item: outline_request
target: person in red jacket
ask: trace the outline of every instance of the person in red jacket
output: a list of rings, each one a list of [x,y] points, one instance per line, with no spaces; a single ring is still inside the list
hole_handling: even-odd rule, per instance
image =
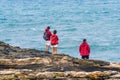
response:
[[[51,42],[52,50],[52,54],[56,54],[57,53],[58,41],[59,40],[57,34],[56,36],[57,32],[58,31],[54,30],[52,35],[51,38]]]
[[[90,51],[90,47],[86,40],[87,39],[83,39],[83,41],[80,45],[79,50],[80,54],[82,57],[82,59],[89,59]]]
[[[52,34],[50,30],[50,29],[49,25],[45,30],[44,34],[47,33],[47,36],[45,40],[46,42],[46,51],[49,51],[50,45],[50,38]]]

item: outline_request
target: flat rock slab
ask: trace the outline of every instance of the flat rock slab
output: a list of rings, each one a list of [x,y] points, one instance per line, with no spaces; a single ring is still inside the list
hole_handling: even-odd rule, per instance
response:
[[[116,78],[120,79],[120,72],[119,74],[113,75],[112,74],[111,78]]]

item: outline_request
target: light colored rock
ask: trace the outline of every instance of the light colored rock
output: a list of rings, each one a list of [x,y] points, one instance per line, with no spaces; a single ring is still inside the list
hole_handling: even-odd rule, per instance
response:
[[[105,71],[103,72],[107,75],[114,75],[120,73],[116,71],[114,71],[108,70],[110,71]]]
[[[120,80],[120,73],[115,75],[110,76],[110,78],[119,78]]]
[[[28,72],[29,72],[29,73],[33,71],[29,69],[3,69],[5,70],[0,70],[0,75],[4,75],[2,74],[6,75],[15,74],[18,74]]]
[[[23,78],[27,78],[27,75],[23,73],[17,73],[13,75],[15,76],[13,77],[21,79]]]
[[[93,71],[95,72],[90,72],[88,76],[87,74],[87,78],[89,78],[91,80],[99,80],[99,78],[106,77],[107,77],[106,73],[105,75],[104,72],[98,71]]]
[[[120,68],[120,63],[110,63],[109,67],[110,66],[111,67],[115,67]]]
[[[0,59],[0,64],[9,65],[7,64],[12,65],[21,65],[34,64],[49,64],[53,61],[48,57],[44,58],[33,57],[35,58],[31,58],[17,59]]]
[[[50,64],[52,62],[51,58],[47,57],[43,58],[42,59],[43,64]]]
[[[66,71],[65,74],[66,77],[75,77],[72,75],[76,74],[76,71]]]
[[[2,70],[4,71],[0,71],[0,75],[8,75],[17,73],[17,71],[9,70],[5,71],[7,70]]]
[[[36,77],[39,78],[54,78],[61,77],[65,77],[65,76],[64,72],[38,72],[40,73],[36,74]]]
[[[27,77],[30,78],[34,78],[36,74],[34,73],[29,73]]]
[[[0,59],[0,64],[11,64],[13,62],[9,59]]]
[[[40,73],[37,73],[35,77],[40,79],[41,78],[46,79],[44,78],[48,78],[47,77],[45,73],[38,72]]]
[[[68,61],[66,60],[60,60],[60,63],[64,64],[68,64]]]
[[[71,60],[73,58],[67,57],[69,56],[65,56],[61,59],[64,60]]]
[[[0,50],[4,50],[5,47],[4,46],[0,46]]]
[[[64,72],[54,72],[56,73],[52,73],[54,74],[54,78],[62,77],[66,77],[65,76]]]
[[[84,78],[89,74],[86,72],[75,72],[77,73],[72,75],[76,78]]]
[[[99,71],[93,71],[92,74],[101,74],[103,72]]]

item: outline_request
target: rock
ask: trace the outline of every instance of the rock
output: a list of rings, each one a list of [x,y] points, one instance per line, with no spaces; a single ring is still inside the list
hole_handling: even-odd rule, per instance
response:
[[[120,79],[120,73],[110,76],[110,78],[115,79]]]
[[[86,76],[90,73],[84,72],[76,72],[74,75],[73,73],[74,77],[79,78],[83,78],[88,77]]]
[[[110,75],[107,75],[104,73],[100,71],[95,71],[93,72],[88,75],[87,76],[88,79],[93,80],[103,80],[110,77],[108,76]]]
[[[107,75],[115,75],[119,73],[118,71],[114,71],[108,70],[110,71],[105,71],[103,72]]]
[[[120,63],[118,62],[113,62],[115,63],[110,63],[111,68],[112,67],[115,67],[120,68]]]
[[[110,65],[110,62],[99,60],[89,60],[91,61],[95,64],[98,64],[100,66],[106,66]]]
[[[19,47],[14,47],[10,45],[0,41],[0,80],[17,80],[15,79],[24,80],[28,79],[33,80],[48,79],[55,80],[53,79],[68,80],[81,80],[79,79],[88,80],[102,80],[110,78],[119,78],[120,67],[120,63],[112,63],[104,61],[98,60],[83,60],[69,56],[70,55],[61,54],[57,54],[53,55],[52,56],[50,52],[36,50],[34,49],[23,49]]]
[[[76,71],[66,71],[65,74],[66,77],[74,77],[74,74],[76,74]]]
[[[61,59],[60,62],[62,64],[68,64],[69,63],[68,60],[65,60]]]
[[[4,50],[6,48],[4,46],[0,46],[0,50]]]
[[[18,73],[20,74],[15,74],[14,77],[19,79],[23,79],[28,78],[26,77],[28,76],[23,73]]]
[[[72,58],[68,56],[62,56],[64,57],[60,60],[69,60],[67,61],[72,60]]]
[[[36,73],[36,78],[39,79],[43,79],[47,78],[46,74],[45,73],[41,73],[41,72],[37,74]],[[48,75],[50,76],[51,74]],[[52,77],[53,76],[51,76],[51,77]]]
[[[11,75],[17,72],[18,71],[9,70],[5,71],[7,70],[2,70],[4,71],[0,71],[0,75]]]
[[[45,65],[48,64],[52,63],[52,62],[51,58],[47,57],[43,58],[42,59],[42,60]]]

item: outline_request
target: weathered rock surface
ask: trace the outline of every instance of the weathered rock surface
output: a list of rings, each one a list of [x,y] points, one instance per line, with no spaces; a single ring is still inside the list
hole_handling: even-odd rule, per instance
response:
[[[18,80],[37,80],[41,79],[54,80],[52,79],[61,80],[80,80],[78,79],[85,80],[102,80],[112,78],[116,79],[120,78],[119,73],[120,75],[120,63],[112,63],[104,61],[98,60],[83,60],[76,58],[71,57],[67,55],[61,54],[52,55],[50,52],[41,51],[33,49],[22,49],[18,47],[14,47],[1,41],[0,42],[0,80],[4,79],[11,80],[17,79]]]

